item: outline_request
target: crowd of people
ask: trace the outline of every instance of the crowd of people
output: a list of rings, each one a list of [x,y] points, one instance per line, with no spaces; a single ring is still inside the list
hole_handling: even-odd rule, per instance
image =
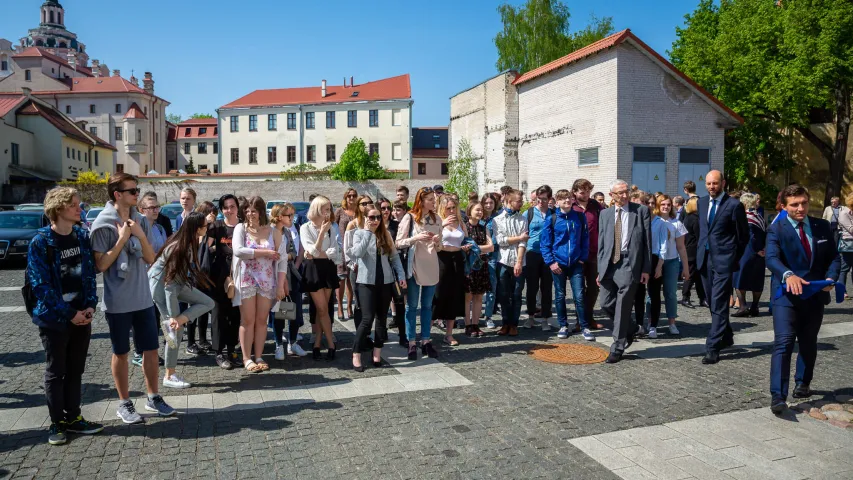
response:
[[[98,304],[95,274],[103,274],[102,304],[112,346],[111,368],[120,403],[115,415],[127,424],[144,422],[129,396],[128,363],[142,367],[147,393],[145,409],[165,417],[176,414],[159,393],[161,365],[163,388],[186,388],[192,385],[176,373],[179,348],[186,337],[186,354],[212,355],[219,368],[263,372],[271,368],[263,353],[271,327],[277,360],[310,354],[300,343],[309,343],[313,360],[334,360],[338,346],[332,318],[355,321],[352,363],[355,372],[364,372],[363,353],[370,353],[373,367],[382,367],[382,350],[393,328],[411,360],[440,355],[433,343],[432,327],[440,331],[441,349],[458,346],[457,328],[472,340],[491,333],[514,338],[521,328],[557,329],[558,339],[578,334],[590,342],[604,326],[593,317],[596,301],[612,325],[613,341],[606,363],[617,363],[636,337],[657,338],[662,313],[669,335],[678,335],[678,308],[709,308],[711,322],[703,364],[717,363],[721,350],[734,344],[729,309],[736,306],[734,317],[757,315],[767,267],[785,291],[771,297],[776,336],[771,379],[774,412],[787,397],[790,359],[795,337],[801,343],[794,396],[807,396],[815,361],[817,332],[827,294],[805,296],[812,284],[828,291],[853,262],[853,194],[845,207],[827,206],[828,221],[808,217],[808,192],[797,184],[780,191],[773,225],[768,226],[757,195],[726,193],[722,173],[713,170],[706,175],[707,196],[697,197],[694,182],[684,183],[685,197],[643,192],[618,179],[609,185],[609,203],[585,178],[555,192],[546,184],[531,192],[530,207],[524,210],[526,194],[509,186],[486,194],[469,193],[464,202],[438,185],[413,193],[400,185],[394,201],[347,189],[337,209],[329,198],[312,194],[308,211],[300,215],[290,203],[277,204],[268,212],[263,198],[223,195],[216,204],[198,201],[192,188],[184,188],[179,199],[183,209],[174,232],[153,191],[141,194],[136,177],[122,173],[111,176],[107,188],[110,200],[88,231],[80,227],[80,194],[69,186],[49,191],[43,204],[52,226],[41,229],[30,245],[26,278],[33,300],[31,316],[39,330],[46,354],[45,390],[50,417],[49,444],[64,444],[68,433],[95,434],[104,427],[81,417],[81,381],[91,334],[91,320]],[[300,335],[306,302],[311,330],[310,342]],[[568,286],[571,290],[574,313],[567,308]],[[695,287],[698,305],[690,299]],[[163,334],[163,359],[158,355]]]

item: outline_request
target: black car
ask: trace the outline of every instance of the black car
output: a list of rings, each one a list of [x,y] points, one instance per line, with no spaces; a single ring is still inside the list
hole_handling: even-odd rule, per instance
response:
[[[48,219],[42,211],[34,211],[19,210],[15,211],[0,211],[0,260],[25,259],[27,254],[30,241],[37,233],[38,229],[50,224]]]

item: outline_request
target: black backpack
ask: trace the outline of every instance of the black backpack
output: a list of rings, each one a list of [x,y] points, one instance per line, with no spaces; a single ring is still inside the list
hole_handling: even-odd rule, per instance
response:
[[[25,280],[24,285],[21,290],[27,313],[32,319],[34,309],[37,303],[37,299],[35,295],[27,273],[28,268],[25,272]],[[54,247],[50,245],[46,245],[48,263],[52,271],[53,265],[55,261],[55,254]]]

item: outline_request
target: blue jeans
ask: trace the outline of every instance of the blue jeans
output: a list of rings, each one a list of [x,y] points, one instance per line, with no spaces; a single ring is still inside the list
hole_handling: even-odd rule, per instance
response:
[[[556,310],[559,327],[568,327],[566,299],[566,288],[567,280],[570,282],[575,306],[575,312],[578,322],[584,330],[589,327],[586,316],[584,274],[583,264],[576,263],[571,266],[559,265],[562,272],[558,274],[552,272],[555,294]]]
[[[515,276],[513,267],[498,263],[497,268],[498,285],[497,298],[500,303],[503,322],[502,326],[514,327],[518,326],[522,303],[522,293],[525,283],[524,270],[519,277]]]
[[[679,259],[670,259],[664,261],[663,272],[663,295],[667,318],[672,319],[677,318],[677,304],[678,278],[681,271],[681,263]]]
[[[497,276],[496,271],[496,260],[489,260],[488,265],[491,289],[485,294],[485,307],[484,314],[487,319],[490,319],[494,313],[494,309],[496,300]]]
[[[419,286],[412,275],[407,281],[406,318],[406,334],[409,341],[415,341],[416,337],[417,323],[417,309],[420,302],[421,342],[430,342],[432,314],[432,307],[436,286]]]

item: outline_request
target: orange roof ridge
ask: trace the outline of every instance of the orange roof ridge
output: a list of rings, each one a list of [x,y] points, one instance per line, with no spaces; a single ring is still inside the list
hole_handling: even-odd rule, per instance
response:
[[[321,96],[321,88],[318,81],[317,86],[288,88],[256,90],[221,107],[222,108],[240,108],[265,107],[305,104],[318,104],[373,101],[406,100],[411,99],[411,86],[409,73],[396,76],[372,81],[352,86],[334,85],[327,85],[325,98]],[[353,96],[354,92],[358,92],[358,96]]]

